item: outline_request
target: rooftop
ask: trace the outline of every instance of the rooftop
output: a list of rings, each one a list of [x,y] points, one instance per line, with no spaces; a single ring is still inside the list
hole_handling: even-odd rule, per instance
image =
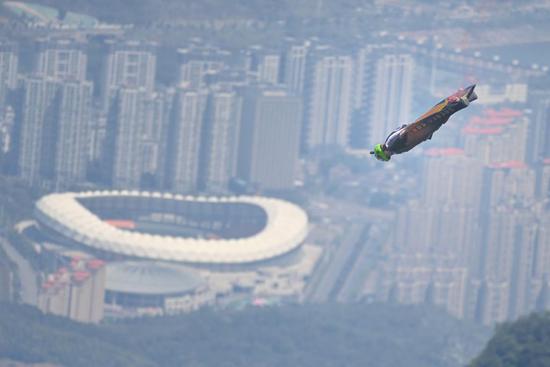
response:
[[[502,133],[502,128],[498,127],[486,128],[478,128],[470,126],[466,126],[462,131],[466,134],[473,135],[498,135]]]
[[[177,265],[157,262],[117,262],[108,264],[106,268],[106,290],[110,291],[134,294],[149,295],[164,295],[188,293],[201,286],[204,282],[202,279],[194,275],[185,268]]]
[[[504,162],[494,163],[489,166],[490,168],[503,169],[522,169],[527,168],[527,164],[521,161],[506,161]]]
[[[425,154],[428,156],[432,157],[453,156],[459,156],[464,154],[464,150],[459,148],[450,147],[448,148],[432,148],[427,150]]]

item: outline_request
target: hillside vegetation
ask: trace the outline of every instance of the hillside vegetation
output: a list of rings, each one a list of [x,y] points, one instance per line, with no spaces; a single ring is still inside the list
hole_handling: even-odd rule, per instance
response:
[[[110,342],[102,340],[104,333],[100,328],[84,325],[58,317],[44,315],[32,307],[14,304],[0,303],[0,359],[7,359],[29,363],[48,362],[66,366],[104,366],[108,367],[123,366],[148,367],[156,366],[156,364],[129,350],[114,345]]]
[[[470,365],[470,367],[546,367],[550,366],[550,311],[542,314],[532,314],[513,323],[507,323],[498,327],[494,336],[492,337],[483,351]]]
[[[31,308],[0,304],[0,357],[29,362],[47,361],[63,365],[94,366],[260,366],[264,367],[295,366],[311,367],[356,366],[413,367],[462,367],[477,353],[488,337],[488,330],[456,320],[440,311],[429,308],[391,305],[315,305],[247,309],[243,311],[220,311],[206,310],[182,316],[143,319],[98,326],[88,326],[57,317],[44,315]]]

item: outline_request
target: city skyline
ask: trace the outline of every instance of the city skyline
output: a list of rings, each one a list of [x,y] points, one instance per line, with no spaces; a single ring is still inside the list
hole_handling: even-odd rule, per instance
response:
[[[236,55],[217,47],[178,49],[179,72],[172,87],[155,86],[157,57],[155,44],[135,41],[105,41],[102,56],[105,61],[99,78],[87,76],[87,57],[85,44],[65,39],[38,40],[33,73],[20,75],[21,85],[13,84],[17,48],[11,43],[5,44],[4,90],[13,97],[4,100],[5,122],[11,111],[13,121],[5,130],[6,154],[17,147],[19,176],[31,184],[59,192],[88,182],[90,163],[99,165],[95,182],[119,189],[153,189],[184,194],[204,193],[227,196],[235,179],[249,191],[295,190],[300,160],[315,150],[337,146],[341,149],[368,148],[399,123],[412,121],[412,112],[425,98],[425,88],[415,94],[416,86],[441,72],[432,59],[422,59],[403,47],[381,43],[368,45],[349,55],[315,41],[292,41],[278,50],[255,47]],[[534,258],[546,258],[544,219],[548,215],[543,207],[529,211],[528,207],[547,195],[547,170],[539,157],[545,157],[548,92],[528,89],[528,77],[504,89],[504,98],[495,93],[491,84],[480,84],[480,103],[489,106],[466,118],[455,146],[441,146],[425,150],[421,197],[404,202],[397,212],[396,227],[389,253],[406,256],[380,265],[374,272],[387,285],[368,289],[376,299],[410,303],[427,302],[442,306],[453,315],[489,324],[520,316],[543,305],[549,275]],[[527,93],[534,95],[534,113],[521,110],[522,97],[516,100],[514,108],[504,107],[500,101],[512,100]],[[231,76],[242,67],[241,77]],[[521,246],[513,241],[521,237]]]
[[[425,4],[412,8],[394,1],[378,1],[343,10],[352,16],[322,15],[332,4],[315,0],[314,16],[201,20],[175,19],[125,25],[103,23],[30,3],[10,2],[6,6],[28,15],[0,26],[9,37],[0,39],[0,178],[26,191],[35,203],[57,200],[44,215],[40,206],[29,208],[12,224],[12,198],[0,202],[0,219],[6,223],[6,233],[26,244],[43,268],[31,270],[18,290],[10,263],[0,265],[0,299],[13,299],[18,294],[45,312],[92,324],[128,317],[173,315],[203,308],[328,303],[432,305],[459,320],[491,327],[550,307],[550,78],[545,51],[550,39],[533,32],[527,20],[542,23],[536,9],[523,8],[517,25],[504,13],[493,15],[484,8],[468,12],[472,4],[452,4],[437,10]],[[455,115],[421,145],[382,164],[368,153],[395,128],[412,122],[445,96],[474,83],[479,99]],[[283,217],[281,207],[255,205],[255,200],[275,200],[303,211],[299,237],[287,241],[284,227],[276,236],[261,237],[276,225],[293,227],[293,216]],[[152,295],[143,280],[187,283]],[[277,250],[246,264],[246,255],[267,244]],[[127,281],[121,289],[111,285],[116,276],[107,269],[115,269]],[[93,269],[86,264],[92,257],[108,263]],[[391,29],[385,22],[398,18],[404,20]],[[428,26],[418,20],[428,16],[436,20]],[[238,266],[218,255],[227,254]],[[291,243],[288,253],[278,250]]]

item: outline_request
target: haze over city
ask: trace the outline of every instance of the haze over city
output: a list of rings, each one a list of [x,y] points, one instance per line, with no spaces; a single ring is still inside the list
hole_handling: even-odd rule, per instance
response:
[[[489,367],[506,365],[547,366],[550,348],[550,0],[473,1],[311,0],[288,1],[112,0],[25,0],[0,3],[0,366],[386,366]],[[374,147],[399,127],[436,114],[453,102],[465,104],[436,131],[409,151],[380,158]],[[469,85],[475,85],[476,98],[460,98]]]

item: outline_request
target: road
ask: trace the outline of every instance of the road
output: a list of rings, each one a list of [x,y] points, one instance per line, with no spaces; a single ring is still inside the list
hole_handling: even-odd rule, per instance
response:
[[[37,297],[38,291],[37,276],[27,260],[26,261],[4,237],[0,237],[0,244],[6,253],[10,260],[16,264],[18,271],[17,277],[19,277],[21,286],[21,299],[24,304],[37,305]]]
[[[363,223],[353,223],[337,247],[332,247],[325,252],[310,284],[306,290],[306,300],[312,302],[320,303],[335,300],[341,288],[346,282],[349,273],[353,268],[363,245],[361,238],[368,225]]]
[[[382,245],[387,237],[387,228],[383,225],[378,225],[377,227],[369,226],[366,227],[358,244],[357,254],[345,280],[336,298],[338,302],[359,302],[364,295],[363,293],[365,282],[371,272],[375,270],[377,263],[381,260],[380,256]]]
[[[384,210],[366,207],[359,204],[341,201],[326,197],[322,197],[311,203],[310,212],[321,222],[317,225],[323,227],[323,220],[327,221],[333,227],[340,227],[344,234],[338,238],[330,238],[328,243],[325,242],[323,254],[316,267],[308,283],[304,292],[303,300],[307,302],[321,303],[329,301],[346,302],[356,302],[361,299],[365,281],[380,259],[380,245],[388,238],[387,223],[394,222],[395,214],[394,210]],[[322,239],[324,233],[320,232],[318,236]],[[312,236],[314,243],[316,238]]]

